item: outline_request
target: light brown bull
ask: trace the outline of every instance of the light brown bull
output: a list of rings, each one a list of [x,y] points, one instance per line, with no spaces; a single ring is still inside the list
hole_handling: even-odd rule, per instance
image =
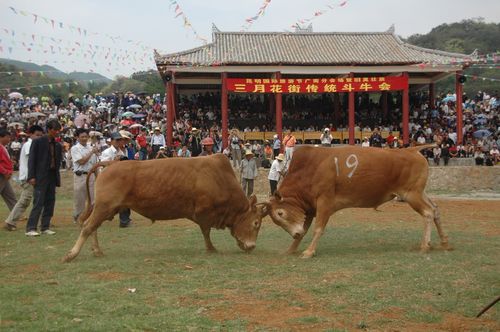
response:
[[[255,195],[247,199],[239,184],[227,158],[222,154],[206,157],[162,159],[146,161],[123,161],[98,164],[93,168],[92,173],[100,166],[107,165],[97,178],[95,184],[95,202],[92,208],[89,203],[90,195],[87,200],[87,210],[82,214],[83,226],[79,237],[74,246],[64,258],[67,263],[78,255],[84,243],[91,234],[93,235],[92,249],[97,256],[102,255],[97,238],[97,228],[106,220],[111,220],[119,211],[128,208],[152,220],[169,220],[181,218],[190,219],[199,225],[203,234],[207,251],[214,251],[215,249],[210,239],[210,228],[224,229],[228,227],[242,250],[249,251],[254,249],[263,216],[267,214],[266,206],[256,206],[257,200]]]
[[[295,239],[287,253],[295,252],[315,216],[316,220],[312,242],[303,253],[304,258],[312,257],[315,253],[318,242],[331,215],[341,209],[357,207],[374,208],[398,196],[408,203],[414,210],[424,217],[424,231],[421,247],[423,251],[430,249],[432,221],[436,226],[443,247],[448,248],[448,239],[441,226],[438,208],[424,192],[428,175],[428,161],[418,152],[429,145],[405,149],[391,149],[348,147],[331,148],[311,147],[300,147],[295,152],[287,174],[273,198],[266,204],[269,208],[272,220],[287,231]]]

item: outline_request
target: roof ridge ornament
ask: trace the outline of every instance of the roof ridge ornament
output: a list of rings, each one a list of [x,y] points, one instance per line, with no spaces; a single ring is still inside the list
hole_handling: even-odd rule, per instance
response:
[[[389,33],[394,34],[395,32],[395,24],[393,23],[386,32]]]
[[[312,23],[305,27],[301,27],[298,23],[295,26],[295,33],[311,33],[313,32],[313,28]]]
[[[221,32],[215,24],[216,23],[212,23],[212,33],[219,33]]]

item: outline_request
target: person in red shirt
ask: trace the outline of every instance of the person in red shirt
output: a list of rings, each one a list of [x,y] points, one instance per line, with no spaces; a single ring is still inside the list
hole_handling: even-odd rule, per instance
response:
[[[12,176],[13,170],[13,165],[6,147],[10,142],[11,139],[10,134],[5,128],[0,128],[0,193],[10,211],[16,205],[17,201],[14,191],[9,181]]]
[[[387,146],[390,148],[393,148],[394,147],[394,143],[395,137],[393,135],[392,131],[391,131],[386,139]]]
[[[147,158],[148,153],[147,148],[147,137],[146,139],[147,128],[143,127],[142,129],[141,127],[141,131],[139,134],[136,138],[137,145],[139,146],[139,160],[146,160]]]

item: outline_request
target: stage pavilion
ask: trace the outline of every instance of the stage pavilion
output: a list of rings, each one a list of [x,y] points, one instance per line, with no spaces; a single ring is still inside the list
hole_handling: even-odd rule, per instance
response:
[[[393,26],[387,32],[314,32],[310,29],[293,32],[221,32],[214,25],[211,44],[177,53],[161,55],[155,52],[155,61],[166,86],[167,96],[167,123],[172,124],[176,115],[177,95],[191,89],[220,90],[223,145],[228,145],[228,94],[257,93],[268,95],[269,106],[275,113],[275,132],[259,133],[248,133],[246,139],[269,139],[276,133],[282,138],[282,112],[283,98],[290,94],[319,93],[334,94],[331,109],[335,118],[342,112],[339,101],[346,95],[348,126],[347,132],[333,132],[334,139],[346,139],[350,145],[363,136],[362,132],[355,131],[355,93],[381,93],[381,111],[387,113],[387,94],[393,91],[402,91],[401,134],[406,145],[409,141],[409,91],[427,89],[430,105],[434,104],[436,82],[452,75],[456,82],[457,143],[462,142],[462,71],[473,59],[473,55],[452,53],[418,47],[404,42],[395,34]],[[299,132],[295,135],[302,139],[319,138],[319,133]],[[167,128],[167,144],[172,145],[172,125]]]

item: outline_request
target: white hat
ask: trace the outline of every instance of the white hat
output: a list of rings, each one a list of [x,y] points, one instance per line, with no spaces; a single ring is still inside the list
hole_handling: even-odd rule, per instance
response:
[[[285,159],[285,157],[283,153],[280,153],[275,159],[279,160],[280,161],[284,161]]]
[[[245,156],[250,155],[254,155],[252,151],[250,150],[246,150],[245,155]]]

